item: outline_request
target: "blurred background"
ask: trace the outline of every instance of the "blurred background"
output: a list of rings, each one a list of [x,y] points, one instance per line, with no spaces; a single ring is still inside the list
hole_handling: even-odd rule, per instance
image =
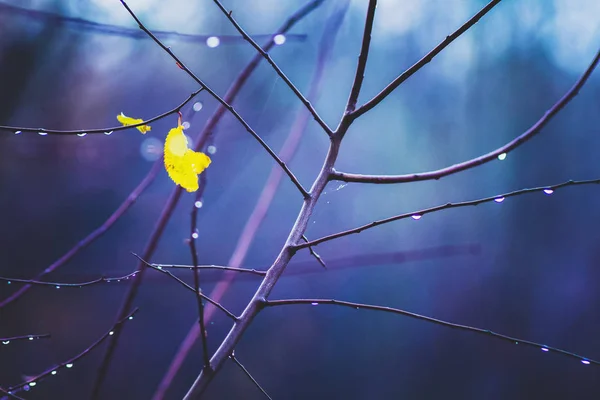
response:
[[[583,186],[558,190],[551,196],[535,193],[475,207],[448,210],[390,224],[316,247],[330,268],[325,270],[302,250],[277,285],[272,298],[321,297],[385,305],[519,337],[600,359],[600,277],[599,186]],[[493,150],[525,131],[574,84],[600,47],[600,3],[593,0],[506,0],[352,127],[344,141],[336,169],[347,172],[401,174],[441,168]],[[290,306],[261,312],[235,353],[274,399],[388,399],[405,398],[510,399],[595,397],[600,391],[599,367],[570,358],[390,314],[330,307]],[[115,126],[118,113],[148,119],[176,106],[198,87],[155,43],[138,35],[133,21],[117,0],[0,0],[0,124],[55,129],[88,129]],[[131,130],[82,137],[0,132],[0,277],[33,278],[99,225],[123,202],[159,157],[166,132],[177,124],[175,115],[155,123],[147,135]],[[574,180],[599,178],[600,71],[596,71],[581,92],[537,137],[500,160],[436,181],[384,186],[330,183],[311,219],[307,237],[315,238],[393,215],[437,205]],[[0,337],[51,332],[51,339],[0,346],[0,386],[9,387],[79,353],[111,327],[130,281],[122,281],[79,289],[36,287],[0,311]],[[195,297],[164,275],[149,271],[134,303],[141,311],[126,324],[102,394],[105,399],[150,399],[197,315]],[[274,162],[237,121],[227,115],[210,137],[212,163],[199,215],[199,262],[226,265]],[[487,3],[478,0],[379,0],[369,60],[359,103],[366,102]],[[132,0],[128,3],[150,30],[173,31],[164,41],[221,96],[254,54],[212,2]],[[131,252],[141,253],[173,184],[164,171],[112,229],[45,280],[72,282],[127,274],[137,267]],[[234,103],[237,110],[271,147],[279,151],[302,104],[267,64],[262,62]],[[332,127],[337,125],[351,87],[368,1],[352,0],[335,42],[316,109]],[[270,54],[299,89],[307,94],[323,29],[338,2],[327,1],[299,23]],[[266,269],[280,250],[302,202],[294,186],[285,178],[242,266]],[[73,366],[19,394],[28,399],[88,399],[104,349],[102,345]],[[252,35],[270,35],[305,1],[224,1],[242,26]],[[185,192],[161,240],[152,262],[189,264],[189,215],[195,196]],[[325,155],[329,139],[312,119],[290,166],[307,188],[313,182]],[[206,394],[206,399],[262,399],[262,395],[233,363],[227,363]],[[181,399],[202,367],[201,346],[195,346],[165,398]],[[199,132],[218,104],[203,92],[184,109],[192,138]],[[239,314],[260,281],[246,277],[231,285],[221,303]],[[230,327],[230,320],[217,313],[208,323],[209,348],[214,351]],[[201,288],[208,294],[222,276],[206,275]],[[20,287],[0,283],[0,300]],[[102,29],[63,17],[104,24]],[[191,272],[179,273],[191,283]],[[381,256],[393,252],[395,262]]]

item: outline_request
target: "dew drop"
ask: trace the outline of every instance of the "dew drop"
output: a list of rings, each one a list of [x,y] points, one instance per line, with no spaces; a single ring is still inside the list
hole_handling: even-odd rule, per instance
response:
[[[498,160],[502,161],[506,159],[507,154],[506,153],[502,153],[500,154],[499,154],[497,158],[498,158]]]
[[[412,215],[411,218],[415,220],[418,220],[422,218],[422,215],[418,214],[414,214],[416,215]]]
[[[500,203],[504,201],[506,199],[503,197],[497,197],[499,198],[495,198],[494,200],[496,203]]]
[[[39,131],[38,134],[42,136],[44,136],[48,135],[48,133],[43,131]]]
[[[312,306],[316,306],[320,303],[316,302],[312,302],[311,304]]]
[[[212,36],[208,38],[207,37],[206,44],[209,48],[213,48],[218,47],[220,43],[220,39],[219,38],[215,36]]]
[[[189,129],[191,125],[190,126],[190,122],[186,121],[185,120],[182,124],[183,129],[185,130]]]
[[[21,134],[23,132],[19,130],[17,132],[16,130],[14,134],[17,135]]]
[[[3,346],[4,345],[8,345],[10,343],[9,339],[8,341],[2,341]]]
[[[542,347],[541,350],[545,352],[548,352],[550,350],[548,348],[544,347]]]
[[[202,208],[203,204],[203,202],[199,200],[195,202],[194,205],[195,207],[199,209],[200,208]]]
[[[543,190],[545,194],[549,195],[553,194],[554,190],[550,189],[545,189]]]
[[[64,366],[67,368],[72,368],[73,367],[73,363],[69,363]]]
[[[107,135],[107,136],[112,134],[114,132],[112,131],[108,131],[103,133],[106,135]]]
[[[590,363],[590,361],[585,359],[582,359],[581,362],[582,364],[589,365]]]
[[[86,136],[88,134],[85,132],[81,133],[78,133],[77,136],[82,137]]]
[[[216,146],[212,145],[209,145],[207,148],[207,152],[212,155],[216,153],[217,149]]]
[[[51,375],[56,375],[57,373],[56,369],[55,371],[54,369],[51,373]]]
[[[276,45],[282,45],[285,43],[286,39],[285,35],[281,34],[279,34],[275,36],[273,40]]]
[[[193,110],[196,112],[200,111],[203,107],[203,103],[201,102],[195,102],[193,105]]]

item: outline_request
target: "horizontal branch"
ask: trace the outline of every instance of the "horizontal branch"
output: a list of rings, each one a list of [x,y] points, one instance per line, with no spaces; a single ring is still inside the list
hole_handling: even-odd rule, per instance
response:
[[[138,255],[134,253],[133,255],[149,268],[167,275],[192,292],[199,295],[203,299],[207,301],[215,306],[225,313],[228,317],[237,322],[238,317],[236,316],[218,302],[205,295],[199,291],[197,291],[191,286],[168,270],[157,267],[147,262]]]
[[[576,181],[570,180],[566,182],[554,185],[523,189],[470,201],[451,203],[428,208],[413,212],[401,214],[384,219],[371,222],[362,226],[333,234],[305,243],[299,244],[295,247],[298,250],[306,247],[315,246],[321,243],[349,235],[358,233],[371,228],[398,220],[410,218],[417,220],[421,219],[424,215],[443,210],[471,206],[475,206],[479,204],[493,201],[497,203],[501,203],[507,198],[534,192],[542,192],[549,196],[557,189],[568,186],[600,184],[600,179],[593,180],[586,180]]]
[[[124,0],[119,0],[139,26],[139,28],[143,31],[176,62],[177,66],[183,70],[195,81],[232,114],[266,151],[285,172],[293,183],[305,198],[311,197],[304,188],[289,168],[268,145],[249,125],[232,106],[224,100],[215,92],[209,87],[181,61],[170,48],[165,45],[149,30],[145,26],[127,4]]]
[[[68,369],[72,368],[74,363],[79,360],[97,347],[110,336],[114,334],[115,330],[120,329],[122,324],[128,320],[131,320],[138,309],[136,308],[122,319],[118,321],[103,335],[87,348],[75,356],[61,363],[54,366],[35,376],[30,378],[26,381],[10,387],[6,390],[9,392],[17,392],[24,389],[28,385],[30,389],[35,386],[37,382],[49,376],[54,376],[62,369]]]
[[[228,12],[219,0],[214,0],[214,2],[244,39],[270,64],[277,74],[293,92],[311,114],[315,120],[330,137],[333,133],[332,130],[320,116],[310,102],[291,81],[274,61],[268,53],[255,41],[246,33],[233,17],[231,11]],[[318,7],[324,0],[315,0],[305,6],[312,9]]]
[[[180,104],[174,108],[140,123],[123,126],[96,129],[80,130],[58,130],[39,128],[8,126],[0,125],[0,131],[9,131],[18,134],[25,132],[29,132],[56,135],[71,135],[104,134],[112,134],[113,132],[125,130],[149,124],[164,118],[170,115],[178,113],[185,105],[205,88],[201,88],[189,95],[189,97]]]
[[[148,39],[148,36],[138,30],[117,25],[100,23],[80,18],[64,16],[56,13],[15,6],[10,4],[0,3],[0,10],[3,12],[11,12],[16,15],[23,16],[40,21],[57,23],[61,25],[73,26],[79,30],[85,30],[97,33],[131,38],[136,39]],[[218,36],[220,40],[220,44],[240,44],[243,42],[238,36],[228,35],[214,35],[216,34],[201,35],[181,33],[173,31],[157,31],[153,32],[160,38],[196,43],[201,43],[205,44],[210,37]],[[295,41],[300,42],[306,40],[307,34],[291,34],[286,36],[286,42]],[[264,39],[272,37],[274,34],[258,34],[251,36],[257,39]]]
[[[370,183],[377,184],[388,184],[410,182],[438,179],[455,173],[470,169],[496,159],[500,155],[513,150],[538,134],[546,124],[576,96],[598,64],[600,60],[600,51],[596,53],[592,62],[570,90],[556,103],[532,126],[526,131],[512,141],[493,151],[479,157],[441,169],[422,173],[399,175],[367,175],[347,173],[335,171],[331,174],[330,179],[348,182]]]
[[[10,278],[4,277],[0,277],[0,281],[4,281],[9,284],[18,283],[37,286],[52,286],[58,289],[65,287],[66,288],[78,288],[95,285],[100,283],[119,282],[122,280],[126,280],[135,275],[139,270],[133,272],[123,276],[115,277],[101,277],[93,280],[82,282],[75,283],[42,281],[31,279]]]
[[[228,271],[253,274],[257,275],[262,276],[266,275],[267,271],[260,270],[247,268],[240,268],[223,266],[211,265],[198,265],[196,268],[192,265],[175,265],[161,264],[151,263],[152,266],[158,269],[181,269],[194,270],[194,268],[201,269],[215,270]]]
[[[427,64],[438,54],[443,50],[451,43],[474,25],[502,0],[493,0],[482,9],[464,24],[454,32],[448,36],[439,44],[425,56],[395,79],[378,94],[373,98],[350,114],[353,120],[359,117],[376,106],[405,81],[411,76]]]
[[[49,334],[29,334],[31,335],[26,335],[16,336],[12,337],[0,338],[0,343],[3,345],[7,345],[11,342],[20,341],[31,341],[41,339],[48,339],[52,336]]]
[[[357,310],[361,309],[379,311],[397,314],[443,326],[459,330],[467,331],[488,336],[513,343],[537,348],[546,352],[550,351],[561,355],[577,359],[586,365],[592,364],[600,366],[600,362],[565,350],[518,338],[475,327],[453,323],[446,321],[418,314],[395,308],[330,299],[288,299],[286,300],[266,300],[262,303],[264,307],[271,307],[288,305],[309,304],[313,306],[324,305],[334,305],[352,308]]]

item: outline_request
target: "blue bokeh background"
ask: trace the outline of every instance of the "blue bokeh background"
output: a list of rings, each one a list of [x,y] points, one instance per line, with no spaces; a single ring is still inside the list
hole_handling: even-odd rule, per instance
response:
[[[317,249],[325,261],[370,254],[373,261],[323,269],[304,251],[296,256],[303,265],[289,268],[272,297],[323,297],[392,306],[454,322],[484,328],[600,359],[599,186],[560,189],[550,197],[537,193],[469,208],[454,209],[398,222],[321,245]],[[349,172],[401,174],[441,168],[493,150],[525,131],[572,86],[600,48],[600,3],[594,0],[506,0],[351,128],[343,144],[336,169]],[[595,397],[600,391],[598,367],[553,354],[389,314],[328,307],[295,306],[264,311],[248,331],[235,353],[274,399],[388,399],[405,398],[510,399]],[[146,119],[176,106],[197,87],[152,41],[96,32],[55,20],[0,7],[0,124],[77,130],[115,125],[118,112]],[[0,133],[0,276],[29,278],[40,272],[105,220],[149,171],[154,148],[177,121],[174,115],[154,124],[146,137],[133,130],[82,137]],[[315,238],[382,218],[445,203],[479,198],[523,188],[599,177],[600,72],[596,71],[578,96],[535,138],[501,160],[436,181],[384,186],[330,183],[311,219],[307,237]],[[50,332],[53,339],[0,346],[0,386],[11,386],[83,350],[111,326],[129,283],[121,282],[80,289],[36,288],[0,311],[0,336]],[[141,311],[125,328],[102,396],[108,399],[150,399],[181,341],[197,316],[194,297],[163,275],[148,273],[135,303]],[[216,147],[199,216],[199,250],[201,263],[226,264],[274,162],[230,115],[215,130],[211,144]],[[377,11],[370,58],[359,103],[366,101],[486,4],[478,0],[381,0]],[[141,252],[173,184],[163,170],[156,181],[108,233],[48,278],[57,281],[76,281],[130,273],[137,264],[130,252]],[[263,62],[235,102],[236,109],[275,150],[281,147],[301,104],[267,64]],[[338,124],[354,75],[367,1],[353,0],[337,38],[321,97],[314,106],[330,125]],[[133,0],[128,2],[150,29],[202,35],[236,35],[235,30],[212,2]],[[241,38],[210,49],[205,43],[172,39],[167,44],[220,95],[255,53]],[[274,59],[305,94],[314,68],[320,35],[336,3],[330,0],[293,28],[306,40],[290,40],[271,51]],[[243,265],[266,269],[278,254],[302,202],[291,182],[284,180]],[[1,0],[6,4],[135,29],[135,25],[118,1]],[[87,399],[104,349],[99,348],[70,369],[45,380],[23,396],[29,399]],[[271,34],[303,1],[251,0],[224,2],[250,34]],[[193,195],[184,194],[152,260],[164,263],[190,264],[187,238]],[[312,120],[290,166],[306,187],[310,185],[321,165],[329,139]],[[262,399],[261,394],[233,364],[227,364],[206,394],[208,399]],[[201,369],[201,347],[196,346],[166,398],[180,399]],[[222,303],[239,313],[258,285],[257,279],[242,279],[231,285]],[[201,93],[202,110],[190,114],[188,134],[194,137],[217,106],[216,101]],[[209,346],[213,352],[231,324],[219,314],[209,324]],[[390,252],[407,254],[406,262],[379,263],[377,255]],[[208,294],[220,276],[212,274],[202,289]],[[0,298],[6,298],[16,286],[0,285]],[[460,250],[440,256],[440,247]]]

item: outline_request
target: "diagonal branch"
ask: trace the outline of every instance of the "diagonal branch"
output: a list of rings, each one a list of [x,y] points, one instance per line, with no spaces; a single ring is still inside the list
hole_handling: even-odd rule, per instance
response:
[[[195,201],[192,207],[190,218],[191,223],[189,244],[194,274],[194,290],[196,297],[198,312],[198,318],[203,354],[204,368],[210,369],[210,355],[208,354],[207,339],[207,334],[205,326],[204,313],[204,304],[201,297],[198,264],[198,257],[196,245],[196,239],[198,238],[197,227],[198,208],[196,205],[202,198],[206,185],[206,173],[202,174],[200,179],[201,181],[200,188],[196,193]]]
[[[564,94],[562,98],[549,109],[545,113],[537,122],[526,131],[512,141],[501,147],[493,151],[479,157],[441,169],[423,173],[400,175],[367,175],[346,173],[334,171],[331,176],[331,180],[339,180],[347,182],[353,182],[383,184],[399,183],[420,181],[436,179],[476,167],[495,159],[500,155],[515,149],[539,133],[546,124],[557,114],[577,95],[588,79],[600,61],[600,51],[598,51],[591,63],[582,75],[572,87]]]
[[[65,368],[68,369],[72,368],[74,363],[89,353],[97,347],[110,336],[111,336],[121,329],[122,324],[129,320],[133,319],[134,314],[139,310],[136,307],[134,310],[118,321],[103,335],[87,348],[75,356],[57,365],[56,365],[37,375],[28,379],[28,380],[8,388],[8,392],[17,392],[24,389],[27,386],[31,387],[35,386],[37,382],[47,377],[56,375],[60,370]]]
[[[355,109],[362,85],[370,47],[371,35],[377,3],[377,0],[370,0],[369,3],[366,17],[362,42],[360,53],[359,55],[357,68],[349,99],[346,107],[345,114],[351,114]]]
[[[319,254],[311,247],[309,247],[310,254],[312,255],[323,268],[327,269],[327,267],[325,263]],[[302,240],[306,243],[308,243],[310,242],[306,236],[306,235],[303,234],[302,236]]]
[[[223,99],[210,88],[195,74],[177,57],[171,49],[165,45],[149,30],[145,26],[132,10],[129,7],[124,0],[120,0],[123,5],[132,17],[138,24],[141,30],[145,32],[158,45],[172,58],[176,61],[177,65],[182,69],[204,89],[216,100],[228,110],[244,127],[267,152],[285,172],[293,183],[305,198],[311,197],[288,167],[267,144],[249,125],[231,105]]]
[[[415,64],[395,79],[378,94],[366,103],[354,111],[351,115],[351,119],[356,119],[376,106],[398,87],[402,83],[428,63],[451,43],[474,25],[502,0],[492,0],[482,9],[458,29],[454,32],[446,37],[443,41]]]
[[[141,257],[134,253],[133,255],[138,258],[141,262],[151,269],[165,274],[176,281],[181,285],[201,298],[209,302],[222,311],[230,318],[234,321],[237,321],[238,318],[231,312],[219,303],[218,302],[203,294],[200,290],[196,290],[180,278],[175,275],[171,272],[167,270],[162,269],[151,264],[142,259]]]
[[[0,388],[0,394],[2,394],[7,396],[10,398],[18,400],[26,400],[14,394],[1,387]]]
[[[458,324],[410,312],[396,308],[351,302],[332,299],[289,299],[285,300],[266,300],[262,303],[264,307],[271,307],[288,305],[309,304],[313,306],[324,305],[335,305],[352,308],[357,310],[362,309],[387,312],[401,315],[420,320],[455,329],[472,332],[493,337],[493,338],[527,346],[534,347],[546,352],[551,351],[561,355],[566,356],[580,360],[583,364],[587,365],[591,364],[600,365],[600,362],[565,350],[548,346],[535,342],[509,336],[480,328]]]
[[[170,115],[178,113],[183,107],[205,88],[201,88],[191,94],[180,104],[174,108],[140,123],[124,126],[97,129],[81,130],[50,130],[42,128],[34,128],[10,126],[6,126],[0,125],[0,130],[10,131],[19,134],[23,132],[30,132],[51,134],[58,135],[75,135],[98,134],[103,133],[109,135],[116,131],[120,131],[129,129],[148,124],[162,119]]]
[[[229,357],[245,374],[254,384],[269,400],[273,400],[257,381],[236,357],[234,352],[232,352],[232,353]]]
[[[81,18],[64,16],[57,13],[50,12],[34,9],[20,7],[4,3],[0,3],[0,11],[4,13],[10,12],[15,15],[24,16],[34,20],[45,22],[54,22],[62,26],[64,25],[80,30],[86,30],[97,33],[102,34],[126,37],[134,39],[148,39],[148,36],[138,30],[110,24],[105,24]],[[182,33],[174,31],[159,31],[157,30],[153,32],[159,37],[163,39],[194,43],[205,43],[207,39],[216,35],[201,35]],[[234,44],[241,43],[240,38],[236,36],[224,35],[218,35],[221,44]],[[291,34],[286,36],[286,41],[295,41],[302,42],[306,40],[307,34]],[[259,39],[268,39],[274,36],[271,34],[259,34],[252,37]]]
[[[513,197],[534,192],[542,192],[550,196],[557,189],[569,186],[600,184],[600,179],[593,180],[569,181],[554,185],[522,189],[507,193],[479,199],[475,200],[446,204],[428,208],[413,212],[401,214],[366,224],[359,227],[329,235],[306,243],[298,244],[295,249],[300,249],[313,246],[342,237],[358,233],[371,228],[398,220],[410,218],[417,220],[421,219],[424,215],[443,210],[477,205],[488,202],[502,203],[507,197]]]
[[[333,133],[333,131],[319,115],[314,108],[308,99],[302,95],[302,94],[273,60],[267,51],[263,50],[243,29],[232,16],[232,11],[228,12],[219,0],[214,0],[215,3],[235,28],[250,45],[255,48],[258,53],[270,64],[277,74],[287,85],[294,93],[299,100],[303,103],[306,108],[311,114],[315,120],[330,137]],[[324,0],[315,0],[305,6],[315,8],[317,8]]]

